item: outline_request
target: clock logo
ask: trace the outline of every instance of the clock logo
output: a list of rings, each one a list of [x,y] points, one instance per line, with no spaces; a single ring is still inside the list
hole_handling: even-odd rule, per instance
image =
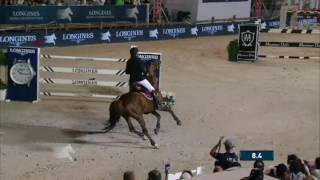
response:
[[[10,76],[13,82],[18,85],[25,85],[30,86],[30,84],[33,78],[36,74],[32,67],[31,62],[30,64],[30,59],[26,60],[16,60],[15,58],[13,65],[10,70]]]

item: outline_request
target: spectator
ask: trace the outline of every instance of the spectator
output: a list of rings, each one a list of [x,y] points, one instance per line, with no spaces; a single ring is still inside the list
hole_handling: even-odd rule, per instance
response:
[[[221,143],[221,142],[224,137],[221,137],[218,142],[212,149],[210,152],[210,155],[214,158],[216,159],[215,165],[214,172],[218,172],[224,170],[234,167],[236,167],[241,166],[238,161],[238,157],[234,151],[235,146],[233,142],[229,139],[225,140],[224,143],[225,148],[226,152],[224,153],[220,153]]]
[[[116,0],[115,3],[116,6],[123,6],[125,4],[124,0]]]
[[[105,4],[105,0],[93,0],[92,3],[92,5],[101,6]]]
[[[290,180],[290,176],[287,166],[284,164],[280,164],[276,166],[276,170],[275,177],[281,180]]]
[[[56,4],[56,0],[48,0],[48,5],[55,5]]]
[[[155,169],[151,171],[148,173],[148,179],[146,180],[161,180],[161,173],[157,170]]]
[[[123,180],[135,180],[135,177],[133,172],[132,171],[128,171],[124,173]]]
[[[287,156],[287,163],[290,168],[290,164],[291,164],[296,161],[297,161],[298,157],[294,154],[291,154]]]
[[[248,180],[262,180],[264,179],[264,175],[262,169],[257,168],[253,168],[250,173],[250,177],[249,175]]]
[[[141,5],[141,1],[139,0],[132,0],[132,4],[136,6],[139,5]]]
[[[259,169],[263,172],[264,170],[264,164],[263,160],[258,159],[258,161],[257,159],[254,163],[254,168]]]
[[[320,180],[320,157],[317,157],[315,160],[315,164],[313,169],[311,171],[312,175],[313,175],[319,179]]]
[[[303,166],[300,159],[296,159],[292,161],[289,161],[289,165],[290,175],[291,180],[303,180],[307,177],[306,176],[303,172]]]
[[[63,0],[56,0],[56,5],[59,6],[63,6],[64,2]]]
[[[106,0],[104,5],[109,5],[113,4],[112,1],[113,0]]]
[[[16,2],[17,4],[15,5],[23,5],[24,4],[24,0],[17,0]]]

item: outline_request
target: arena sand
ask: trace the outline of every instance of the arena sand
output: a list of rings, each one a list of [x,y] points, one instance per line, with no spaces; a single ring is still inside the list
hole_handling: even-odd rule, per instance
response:
[[[309,161],[320,155],[319,134],[319,60],[261,60],[255,63],[247,62],[232,63],[227,61],[226,45],[237,36],[221,36],[192,39],[112,44],[91,45],[72,47],[42,49],[42,53],[62,55],[126,58],[129,56],[129,46],[134,43],[143,51],[163,53],[161,89],[175,93],[177,99],[175,110],[182,121],[182,126],[178,127],[168,113],[161,113],[162,117],[160,134],[157,136],[152,132],[156,122],[154,117],[150,115],[145,116],[149,131],[160,146],[158,150],[152,149],[147,141],[142,140],[129,132],[126,122],[122,119],[113,131],[107,134],[76,136],[72,137],[63,133],[66,129],[81,130],[100,130],[108,117],[108,102],[79,101],[47,98],[36,104],[16,102],[8,103],[1,103],[1,179],[6,180],[28,179],[33,180],[55,179],[66,180],[121,180],[124,171],[133,170],[139,180],[146,179],[147,172],[155,168],[162,171],[165,163],[171,163],[174,172],[204,166],[207,173],[211,173],[214,163],[209,154],[210,149],[215,145],[220,136],[233,138],[237,146],[237,150],[275,150],[275,162],[266,162],[267,167],[285,161],[288,154],[295,153]],[[280,55],[320,56],[319,49],[295,48],[263,48],[260,53]],[[319,42],[319,37],[315,35],[280,35],[263,34],[260,40]],[[57,147],[63,147],[70,144],[75,151],[75,161],[55,158],[53,151]],[[241,162],[245,168],[251,168],[253,162]]]

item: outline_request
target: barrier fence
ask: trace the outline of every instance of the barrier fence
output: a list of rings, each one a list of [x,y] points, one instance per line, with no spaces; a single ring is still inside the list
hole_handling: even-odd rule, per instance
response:
[[[115,64],[120,64],[124,67],[127,59],[89,57],[67,56],[52,55],[46,54],[42,54],[40,61],[41,62],[40,71],[48,73],[48,76],[53,76],[59,73],[64,73],[63,78],[48,77],[40,77],[40,82],[41,90],[45,86],[54,86],[56,87],[65,85],[70,86],[80,86],[88,88],[93,86],[102,87],[107,87],[112,89],[115,91],[128,87],[128,82],[121,80],[116,81],[112,80],[97,80],[96,77],[91,77],[98,75],[108,75],[114,79],[116,79],[119,77],[125,76],[125,69],[109,69],[86,67],[67,67],[48,65],[42,65],[51,62],[55,62],[56,60],[67,61],[74,63],[71,61],[90,62],[90,66],[94,63],[103,62],[101,63],[107,62]],[[42,91],[39,93],[43,96],[73,97],[87,98],[104,99],[113,99],[119,96],[121,94],[103,94],[78,92],[57,92],[53,90],[49,87],[48,90]],[[86,79],[80,77],[75,79],[68,77],[68,75],[76,76],[81,74],[83,76],[91,76]],[[68,88],[59,88],[61,89],[65,89],[68,91]]]
[[[320,59],[320,56],[302,56],[280,55],[275,55],[259,54],[259,46],[264,47],[284,47],[289,48],[287,47],[304,48],[320,48],[320,42],[288,42],[266,41],[259,41],[260,32],[271,33],[275,33],[298,34],[320,34],[320,30],[310,29],[311,30],[293,29],[264,29],[260,30],[262,24],[258,22],[254,23],[240,25],[239,34],[239,49],[237,57],[238,60],[245,60],[254,61],[260,58],[264,58],[287,59]],[[318,38],[315,40],[319,40]]]

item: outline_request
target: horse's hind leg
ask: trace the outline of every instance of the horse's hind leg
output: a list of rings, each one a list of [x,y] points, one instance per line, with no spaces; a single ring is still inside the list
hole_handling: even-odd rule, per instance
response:
[[[151,137],[149,134],[148,130],[147,130],[144,118],[143,119],[142,115],[134,115],[133,117],[137,120],[141,127],[144,134],[145,135],[146,135],[150,142],[152,146],[155,146],[153,147],[158,148],[158,146],[155,142]]]
[[[159,113],[155,111],[151,113],[155,116],[156,116],[157,120],[156,124],[156,128],[154,129],[154,133],[157,134],[159,133],[160,127],[160,121],[161,117]]]
[[[139,137],[144,138],[144,136],[143,132],[140,132],[135,129],[130,118],[131,117],[124,117],[128,125],[129,129],[129,131],[138,135]]]

